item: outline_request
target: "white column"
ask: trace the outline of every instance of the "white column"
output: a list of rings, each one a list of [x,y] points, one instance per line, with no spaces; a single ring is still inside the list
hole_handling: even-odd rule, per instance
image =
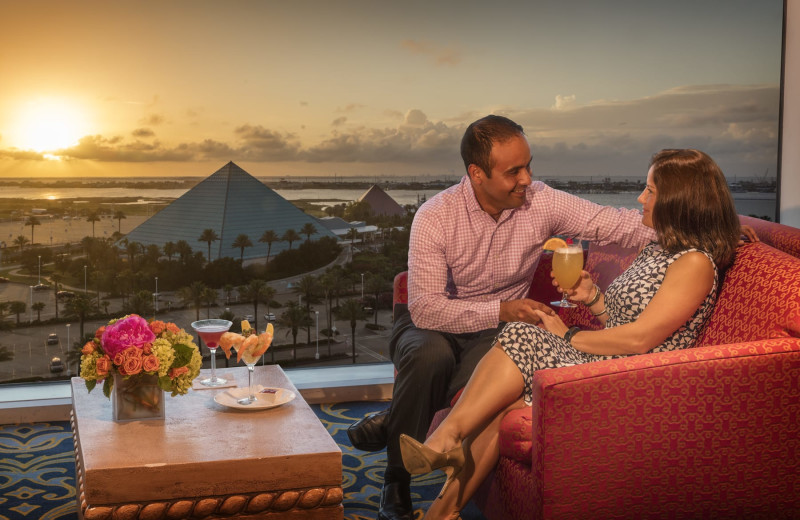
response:
[[[786,23],[783,94],[784,98],[782,129],[782,152],[780,194],[780,223],[794,227],[800,228],[800,145],[800,76],[800,2],[794,1],[786,1]]]

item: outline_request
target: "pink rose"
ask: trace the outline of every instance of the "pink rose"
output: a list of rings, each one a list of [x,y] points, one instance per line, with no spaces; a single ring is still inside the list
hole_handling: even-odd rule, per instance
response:
[[[145,344],[152,343],[155,339],[155,335],[151,330],[146,320],[137,315],[130,315],[106,327],[101,340],[104,351],[110,356],[116,359],[116,354],[130,347],[142,348]]]
[[[158,370],[160,364],[158,358],[154,355],[148,355],[143,358],[143,370],[147,372],[154,372]]]

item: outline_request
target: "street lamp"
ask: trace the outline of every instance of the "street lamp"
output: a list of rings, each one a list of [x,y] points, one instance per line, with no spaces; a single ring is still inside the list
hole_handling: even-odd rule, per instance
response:
[[[318,337],[319,331],[319,311],[315,311],[316,319],[316,348],[315,359],[319,360],[319,335]]]
[[[364,273],[361,273],[361,297],[362,303],[363,305],[364,295]]]
[[[158,312],[158,278],[156,275],[155,280],[155,293],[154,297],[155,301],[155,311]]]
[[[30,292],[30,296],[29,315],[29,323],[33,322],[32,321],[32,317],[33,293],[33,286],[29,286]]]
[[[68,323],[66,324],[67,336],[67,352],[69,352],[70,348],[70,326],[72,326]],[[69,364],[68,366],[68,370],[72,370],[69,368]]]
[[[84,265],[84,293],[88,292],[87,291],[87,265]]]
[[[41,255],[38,255],[38,284],[41,284]]]

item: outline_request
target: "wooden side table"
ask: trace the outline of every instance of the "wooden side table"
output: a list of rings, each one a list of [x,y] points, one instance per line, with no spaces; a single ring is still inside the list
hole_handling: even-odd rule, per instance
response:
[[[186,396],[167,397],[166,420],[115,423],[112,419],[111,404],[99,386],[89,395],[81,378],[72,378],[73,409],[72,426],[76,455],[77,503],[80,518],[90,520],[140,519],[145,520],[190,518],[217,519],[225,518],[334,520],[343,518],[341,451],[313,412],[278,365],[256,367],[254,382],[265,386],[289,389],[297,395],[294,400],[276,408],[254,411],[242,411],[217,404],[212,397],[225,389],[190,390]],[[217,371],[234,375],[239,386],[247,386],[247,368],[242,366]]]

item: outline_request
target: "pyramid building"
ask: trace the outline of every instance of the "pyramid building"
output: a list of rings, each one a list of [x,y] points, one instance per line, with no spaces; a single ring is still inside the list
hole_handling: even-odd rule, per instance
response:
[[[299,235],[304,224],[311,223],[317,231],[309,238],[316,240],[323,236],[338,238],[314,218],[308,215],[234,163],[230,162],[134,229],[125,237],[130,241],[146,245],[155,244],[162,248],[165,243],[185,240],[196,251],[202,251],[204,256],[208,256],[208,243],[197,241],[205,229],[213,229],[219,239],[211,243],[211,261],[224,257],[240,258],[241,249],[231,246],[239,234],[246,234],[254,245],[244,249],[243,259],[262,258],[267,256],[268,244],[257,241],[265,231],[272,230],[280,238],[287,229],[294,229]],[[279,241],[271,243],[271,257],[289,248],[288,242]],[[302,234],[300,239],[291,245],[295,248],[307,238]]]
[[[372,210],[372,214],[378,216],[401,216],[406,214],[406,210],[401,206],[377,185],[373,185],[357,200],[360,202],[364,201],[368,203]]]

